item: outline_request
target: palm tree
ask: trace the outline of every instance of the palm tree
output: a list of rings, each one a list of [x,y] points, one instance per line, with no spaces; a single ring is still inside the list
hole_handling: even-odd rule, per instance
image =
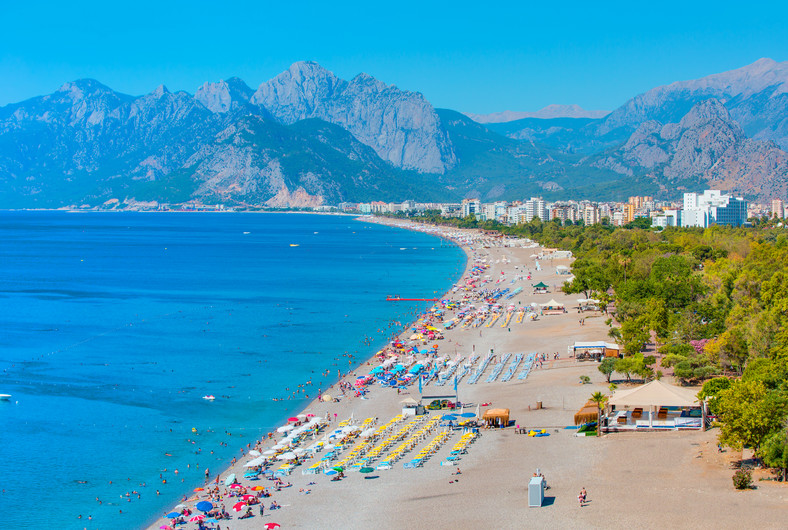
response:
[[[596,404],[598,408],[597,434],[597,436],[601,436],[601,420],[602,408],[608,401],[609,397],[601,392],[597,391],[598,392],[593,393],[590,400]]]

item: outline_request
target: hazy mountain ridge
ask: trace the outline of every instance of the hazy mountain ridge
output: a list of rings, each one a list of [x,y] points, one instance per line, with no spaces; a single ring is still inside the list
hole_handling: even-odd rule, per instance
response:
[[[54,93],[0,108],[0,206],[53,206],[81,203],[96,204],[111,198],[178,202],[192,198],[277,205],[381,199],[455,200],[474,195],[486,200],[515,199],[537,194],[552,198],[583,195],[588,198],[619,198],[655,189],[666,197],[675,196],[681,183],[698,187],[714,185],[759,198],[785,197],[788,172],[780,142],[788,137],[788,63],[761,60],[747,67],[705,78],[658,87],[634,98],[603,118],[526,118],[510,122],[481,124],[458,112],[434,108],[421,94],[404,91],[363,74],[346,82],[315,63],[299,63],[254,90],[237,78],[202,85],[194,95],[161,87],[139,97],[120,94],[92,79],[67,83]]]
[[[723,103],[716,99],[707,99],[696,104],[676,123],[663,124],[655,120],[642,123],[623,146],[593,164],[627,175],[643,172],[662,185],[669,186],[691,177],[699,177],[713,186],[765,200],[775,196],[784,196],[788,190],[788,155],[772,142],[747,138],[742,128],[732,117]]]
[[[565,105],[551,104],[535,112],[519,111],[507,111],[485,114],[463,113],[476,122],[484,124],[497,123],[504,123],[529,118],[545,119],[566,118],[580,118],[599,119],[604,117],[610,113],[610,111],[600,110],[586,110],[575,104]]]

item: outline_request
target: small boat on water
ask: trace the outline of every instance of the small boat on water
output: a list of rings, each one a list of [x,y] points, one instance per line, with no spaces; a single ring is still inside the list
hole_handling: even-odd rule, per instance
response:
[[[208,400],[212,401],[216,399],[214,395],[206,395],[202,397],[202,399],[207,400]]]
[[[290,244],[290,247],[298,247],[301,245],[297,244]]]
[[[9,394],[0,394],[0,401],[9,401],[12,396]]]

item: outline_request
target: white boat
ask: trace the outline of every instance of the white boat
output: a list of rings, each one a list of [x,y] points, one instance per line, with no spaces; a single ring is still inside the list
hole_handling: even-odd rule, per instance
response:
[[[9,401],[12,396],[9,394],[0,394],[0,401]]]
[[[202,397],[202,399],[206,400],[210,400],[212,401],[216,399],[215,396],[211,395],[207,395]]]

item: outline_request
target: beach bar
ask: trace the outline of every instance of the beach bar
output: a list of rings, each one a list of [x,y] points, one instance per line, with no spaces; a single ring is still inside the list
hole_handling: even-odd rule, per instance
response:
[[[567,348],[569,356],[574,356],[577,360],[592,359],[599,360],[604,357],[619,357],[620,351],[620,346],[616,344],[603,341],[577,342]]]
[[[694,391],[667,384],[658,380],[630,389],[617,391],[607,402],[603,432],[610,432],[638,430],[699,430],[705,428],[706,416],[706,404],[697,398]]]
[[[533,286],[534,292],[534,294],[545,294],[549,293],[549,286],[543,283],[544,282],[539,282]]]

